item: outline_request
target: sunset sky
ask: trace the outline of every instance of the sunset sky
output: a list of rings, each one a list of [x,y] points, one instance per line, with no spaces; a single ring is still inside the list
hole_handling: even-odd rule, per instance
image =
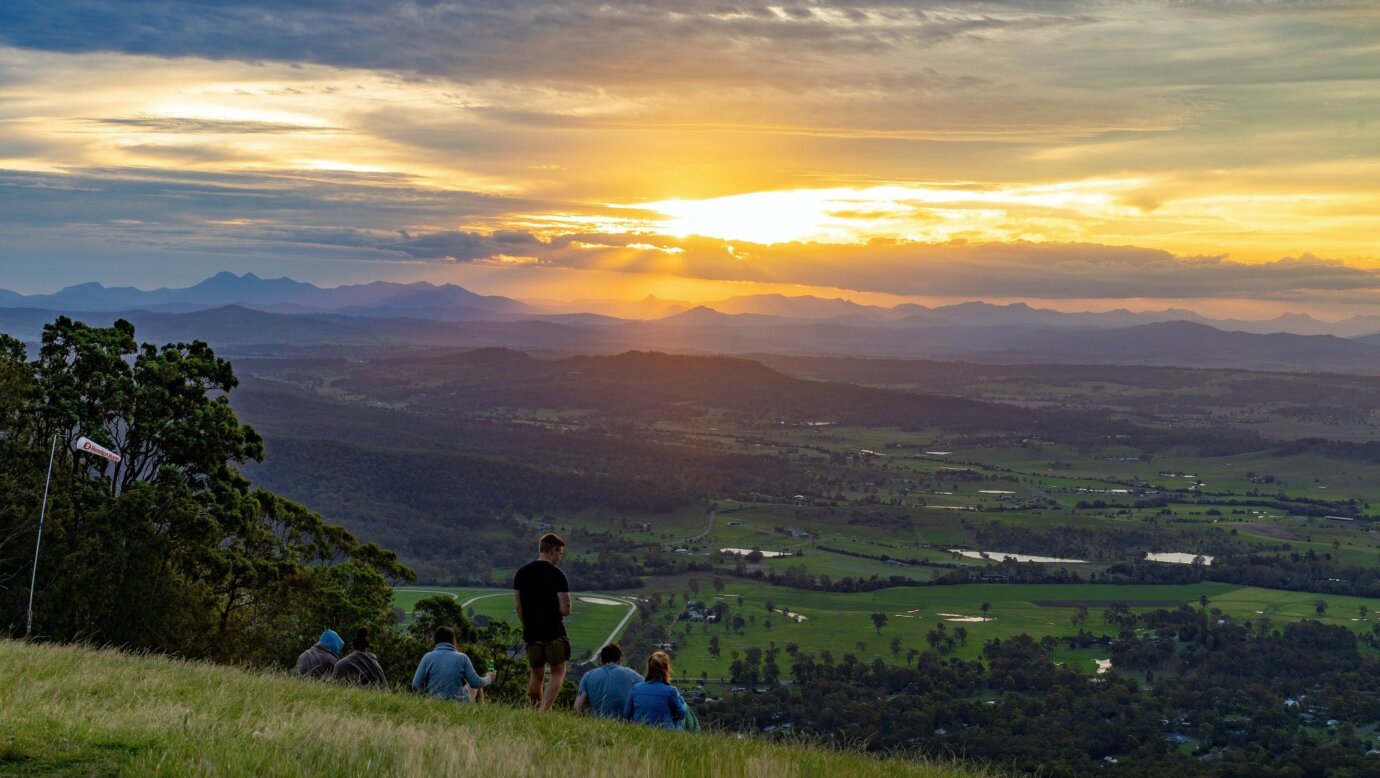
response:
[[[36,293],[83,281],[148,287],[189,285],[219,270],[288,276],[325,285],[382,279],[452,281],[482,292],[537,298],[714,298],[758,291],[844,295],[873,302],[1025,299],[1059,308],[1184,307],[1239,316],[1301,310],[1326,318],[1380,310],[1380,3],[1285,1],[736,2],[732,0],[620,2],[384,2],[373,0],[5,0],[0,3],[0,287]]]

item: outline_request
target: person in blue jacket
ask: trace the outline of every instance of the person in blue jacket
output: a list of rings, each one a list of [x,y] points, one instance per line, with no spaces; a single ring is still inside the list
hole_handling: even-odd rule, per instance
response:
[[[478,675],[469,657],[457,649],[455,633],[451,627],[443,626],[436,629],[434,634],[435,648],[422,658],[412,681],[413,689],[436,698],[451,699],[464,703],[471,703],[471,697],[467,687],[475,689],[483,688],[494,680],[495,673],[491,672],[485,676]]]
[[[624,714],[624,718],[636,722],[669,729],[683,729],[688,711],[685,701],[677,689],[671,685],[672,673],[670,656],[664,652],[658,651],[649,656],[644,682],[636,684],[632,689]]]

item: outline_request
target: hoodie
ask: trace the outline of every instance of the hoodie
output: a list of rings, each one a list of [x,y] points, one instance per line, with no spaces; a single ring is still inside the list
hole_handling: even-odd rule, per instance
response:
[[[343,640],[333,630],[327,629],[321,636],[318,643],[299,655],[296,668],[297,675],[306,678],[330,678],[344,645]]]

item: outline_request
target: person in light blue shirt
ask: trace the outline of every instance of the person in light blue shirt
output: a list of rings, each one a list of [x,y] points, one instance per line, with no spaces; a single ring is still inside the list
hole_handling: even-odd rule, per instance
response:
[[[622,718],[636,722],[669,729],[680,730],[684,728],[688,713],[686,703],[677,689],[671,685],[672,674],[669,654],[659,651],[649,657],[645,682],[634,685]]]
[[[422,658],[412,681],[413,689],[435,698],[450,699],[465,703],[471,702],[471,697],[467,688],[480,689],[492,682],[496,674],[492,672],[485,676],[478,675],[469,657],[456,649],[454,629],[442,625],[434,632],[435,648]]]
[[[644,680],[643,676],[628,668],[622,666],[623,652],[616,642],[603,647],[600,652],[600,666],[584,675],[579,683],[579,692],[574,704],[575,712],[581,712],[588,709],[593,715],[606,718],[622,718],[634,686]]]

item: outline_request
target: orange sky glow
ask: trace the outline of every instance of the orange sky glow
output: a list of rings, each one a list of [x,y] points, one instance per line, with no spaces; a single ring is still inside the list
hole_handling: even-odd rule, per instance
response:
[[[847,296],[860,301],[1036,300],[1057,308],[1182,307],[1236,315],[1303,310],[1331,318],[1380,308],[1380,8],[1346,3],[946,3],[921,10],[861,2],[745,5],[732,13],[711,2],[572,8],[537,2],[504,9],[450,1],[425,10],[287,11],[268,29],[252,0],[226,3],[221,36],[210,37],[156,0],[132,0],[100,30],[64,29],[0,13],[0,287],[39,292],[82,281],[174,287],[224,269],[295,277],[325,285],[377,279],[457,281],[481,291],[552,299],[666,297],[696,301],[758,291]],[[137,24],[165,24],[155,42],[140,36]],[[364,37],[354,47],[335,44],[346,29]]]

